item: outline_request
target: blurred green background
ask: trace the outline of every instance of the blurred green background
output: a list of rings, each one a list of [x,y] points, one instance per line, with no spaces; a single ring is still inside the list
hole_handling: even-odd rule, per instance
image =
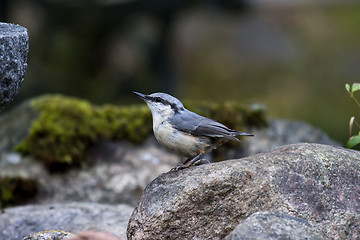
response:
[[[360,117],[360,111],[349,97],[344,88],[345,83],[360,82],[360,5],[355,1],[338,0],[327,1],[259,0],[250,1],[232,0],[191,1],[181,0],[165,1],[105,0],[0,0],[1,21],[20,24],[29,30],[30,44],[27,75],[16,100],[7,110],[25,99],[45,93],[57,93],[84,98],[98,104],[107,103],[125,104],[142,102],[131,94],[133,90],[145,93],[164,91],[183,99],[220,101],[237,100],[246,103],[262,103],[266,105],[269,117],[303,120],[322,129],[334,139],[345,143],[348,137],[348,121],[352,115]]]

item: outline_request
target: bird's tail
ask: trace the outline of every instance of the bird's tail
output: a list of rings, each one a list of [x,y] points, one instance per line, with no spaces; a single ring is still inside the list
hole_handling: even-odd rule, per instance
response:
[[[256,135],[247,133],[234,130],[231,132],[233,136],[254,136]]]

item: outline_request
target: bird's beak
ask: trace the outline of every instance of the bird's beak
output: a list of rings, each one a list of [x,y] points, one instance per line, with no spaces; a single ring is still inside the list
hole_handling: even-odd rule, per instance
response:
[[[144,100],[147,100],[147,95],[137,92],[133,91],[133,93],[139,97]]]

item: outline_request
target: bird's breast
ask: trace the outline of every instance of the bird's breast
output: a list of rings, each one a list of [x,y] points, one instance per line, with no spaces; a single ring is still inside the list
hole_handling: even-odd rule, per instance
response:
[[[203,138],[199,138],[183,132],[179,131],[174,128],[167,122],[163,122],[157,125],[154,124],[154,134],[159,143],[161,144],[169,150],[174,152],[182,156],[187,157],[194,157],[200,153],[204,153],[206,149],[209,145],[209,140]]]

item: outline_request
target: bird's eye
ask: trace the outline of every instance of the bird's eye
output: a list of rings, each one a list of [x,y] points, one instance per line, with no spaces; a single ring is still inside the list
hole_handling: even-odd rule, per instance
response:
[[[161,98],[157,97],[153,100],[155,100],[155,102],[161,102]]]

